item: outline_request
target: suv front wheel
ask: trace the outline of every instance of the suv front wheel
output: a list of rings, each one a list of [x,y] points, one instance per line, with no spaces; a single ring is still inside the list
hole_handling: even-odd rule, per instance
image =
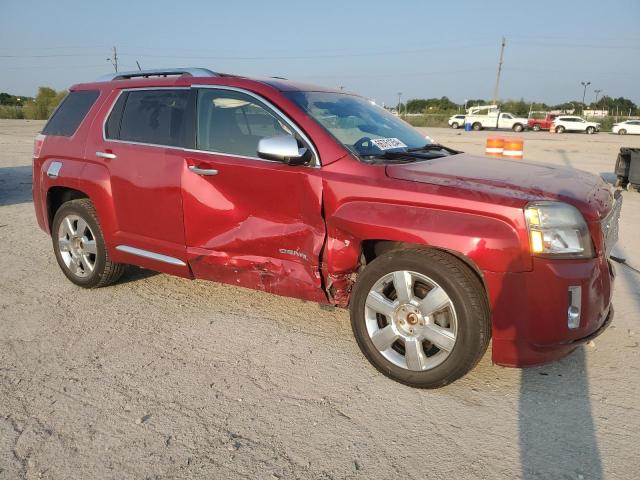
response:
[[[384,253],[368,264],[357,280],[350,305],[351,323],[355,337],[364,355],[383,374],[401,383],[416,387],[427,388],[441,387],[461,377],[474,367],[486,351],[490,337],[490,317],[486,293],[478,277],[463,263],[451,255],[441,251],[415,248],[406,248]]]
[[[51,231],[54,250],[58,264],[67,278],[75,284],[85,288],[94,288],[106,286],[116,282],[125,271],[126,265],[115,263],[111,260],[106,249],[104,240],[93,204],[87,199],[78,199],[64,203],[57,211],[53,219]]]

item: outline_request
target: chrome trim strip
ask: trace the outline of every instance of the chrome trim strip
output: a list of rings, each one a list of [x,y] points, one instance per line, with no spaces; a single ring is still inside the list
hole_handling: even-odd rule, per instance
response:
[[[53,179],[57,178],[61,169],[62,165],[62,163],[57,161],[53,161],[49,166],[46,173],[48,177]]]
[[[267,100],[262,97],[247,90],[240,88],[216,85],[203,85],[195,84],[189,87],[151,87],[131,88],[121,89],[112,103],[103,120],[102,129],[102,138],[104,142],[147,146],[161,148],[171,148],[187,152],[208,154],[275,163],[284,164],[283,162],[255,157],[237,155],[226,153],[201,150],[168,145],[152,144],[140,142],[122,140],[110,139],[106,137],[106,124],[114,108],[123,92],[146,90],[158,90],[162,89],[179,90],[185,90],[193,88],[212,88],[235,91],[246,94],[255,98],[269,107],[303,138],[310,147],[313,153],[313,164],[305,167],[310,168],[321,168],[321,159],[314,145],[301,129],[280,110]]]
[[[174,257],[169,256],[138,248],[127,245],[119,245],[114,248],[119,251],[142,257],[173,265],[180,266],[186,266],[186,263],[181,260]]]

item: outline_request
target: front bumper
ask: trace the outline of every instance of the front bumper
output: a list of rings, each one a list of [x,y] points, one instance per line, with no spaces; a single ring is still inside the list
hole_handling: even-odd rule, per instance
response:
[[[613,283],[615,275],[613,267],[603,256],[592,259],[555,261],[538,258],[534,259],[534,268],[532,272],[511,273],[484,272],[492,310],[493,347],[492,356],[494,363],[505,366],[522,367],[542,364],[561,358],[583,343],[600,334],[611,322],[613,315],[611,300]],[[568,328],[569,287],[580,286],[582,292],[580,318],[577,328]]]

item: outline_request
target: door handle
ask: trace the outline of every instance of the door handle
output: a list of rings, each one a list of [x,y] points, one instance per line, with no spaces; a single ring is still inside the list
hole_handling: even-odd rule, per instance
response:
[[[97,150],[96,155],[97,157],[101,158],[108,159],[112,160],[117,158],[117,156],[116,155],[112,153],[109,153],[98,151]]]
[[[189,170],[194,173],[199,175],[206,176],[214,176],[218,174],[218,170],[214,169],[203,169],[196,166],[188,166]]]

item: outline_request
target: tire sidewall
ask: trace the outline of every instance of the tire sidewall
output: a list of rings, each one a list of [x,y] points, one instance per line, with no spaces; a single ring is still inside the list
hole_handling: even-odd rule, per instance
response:
[[[56,259],[61,269],[67,278],[75,284],[86,288],[90,288],[98,284],[105,269],[106,259],[106,252],[104,239],[99,225],[96,221],[94,217],[85,206],[76,201],[71,201],[64,204],[57,210],[52,223],[51,236]],[[78,216],[86,221],[94,235],[96,242],[96,260],[93,272],[85,277],[79,277],[74,275],[65,264],[58,247],[58,233],[60,224],[65,217],[72,214]]]
[[[350,306],[352,327],[357,341],[367,359],[382,373],[404,384],[420,387],[437,387],[449,383],[468,371],[469,354],[477,348],[476,339],[480,330],[471,305],[467,300],[467,290],[451,278],[455,276],[446,265],[435,263],[430,265],[413,258],[402,251],[394,251],[392,259],[390,254],[381,255],[365,269],[359,278],[353,293],[353,300]],[[378,279],[391,272],[402,270],[412,271],[423,274],[430,278],[446,291],[453,303],[457,319],[456,342],[448,357],[439,365],[429,370],[420,372],[408,370],[395,365],[385,358],[373,344],[366,327],[365,316],[365,306],[368,293]]]

